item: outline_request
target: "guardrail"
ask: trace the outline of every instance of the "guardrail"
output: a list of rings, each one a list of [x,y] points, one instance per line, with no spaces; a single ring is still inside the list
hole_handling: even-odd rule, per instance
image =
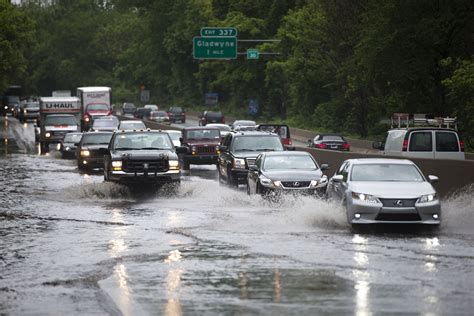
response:
[[[410,158],[408,159],[417,164],[425,175],[435,175],[439,177],[439,182],[433,185],[441,196],[446,197],[470,186],[474,186],[474,160],[442,160],[436,159]],[[400,159],[400,157],[393,157],[375,153],[351,152],[344,152],[304,147],[296,147],[297,150],[306,151],[312,154],[319,163],[325,163],[329,164],[331,169],[324,173],[328,176],[332,176],[345,159],[368,158],[391,158]],[[146,126],[153,129],[160,129],[164,130],[168,129],[177,130],[182,130],[180,128],[145,120]],[[303,137],[312,132],[300,130]]]

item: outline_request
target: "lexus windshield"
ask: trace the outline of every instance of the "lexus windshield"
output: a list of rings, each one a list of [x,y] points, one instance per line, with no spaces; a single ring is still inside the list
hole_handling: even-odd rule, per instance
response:
[[[424,178],[423,177],[415,166],[406,164],[357,164],[352,166],[351,181],[382,181],[405,182],[423,182]]]

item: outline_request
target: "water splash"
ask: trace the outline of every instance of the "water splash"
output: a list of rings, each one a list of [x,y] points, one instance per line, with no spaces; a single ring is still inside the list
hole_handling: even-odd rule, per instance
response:
[[[444,231],[453,232],[473,233],[472,229],[474,226],[474,183],[458,191],[441,202],[443,218],[442,227]]]
[[[131,198],[131,194],[129,188],[125,186],[119,184],[108,182],[103,182],[101,183],[88,183],[72,186],[64,189],[66,197],[72,199],[91,199],[98,200],[96,199],[105,200],[127,200]]]

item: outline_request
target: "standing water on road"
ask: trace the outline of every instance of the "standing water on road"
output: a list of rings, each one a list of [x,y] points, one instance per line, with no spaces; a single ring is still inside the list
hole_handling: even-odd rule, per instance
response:
[[[13,118],[1,119],[0,167],[0,314],[164,314],[168,315],[195,314],[348,314],[367,315],[380,313],[471,314],[474,307],[474,216],[473,187],[442,201],[444,220],[438,231],[409,226],[399,228],[383,227],[355,234],[346,223],[344,210],[337,204],[306,197],[289,198],[273,204],[255,196],[249,197],[243,188],[235,189],[218,185],[216,169],[212,166],[193,168],[182,177],[181,186],[176,193],[163,190],[137,193],[121,185],[104,183],[101,173],[79,174],[74,160],[62,160],[53,149],[46,155],[39,155],[35,146],[33,125],[21,125]]]

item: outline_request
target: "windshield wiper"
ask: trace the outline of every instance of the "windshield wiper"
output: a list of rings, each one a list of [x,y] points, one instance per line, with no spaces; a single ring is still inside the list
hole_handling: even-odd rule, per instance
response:
[[[140,148],[140,150],[168,150],[171,148],[167,148],[153,147],[142,147],[144,148]]]
[[[247,152],[251,151],[252,152],[256,150],[250,149],[237,149],[234,151],[247,151]]]
[[[255,149],[255,151],[275,151],[275,149],[263,148],[259,148],[261,149]]]
[[[115,150],[135,150],[135,148],[123,147],[118,147],[120,148],[115,148]]]

